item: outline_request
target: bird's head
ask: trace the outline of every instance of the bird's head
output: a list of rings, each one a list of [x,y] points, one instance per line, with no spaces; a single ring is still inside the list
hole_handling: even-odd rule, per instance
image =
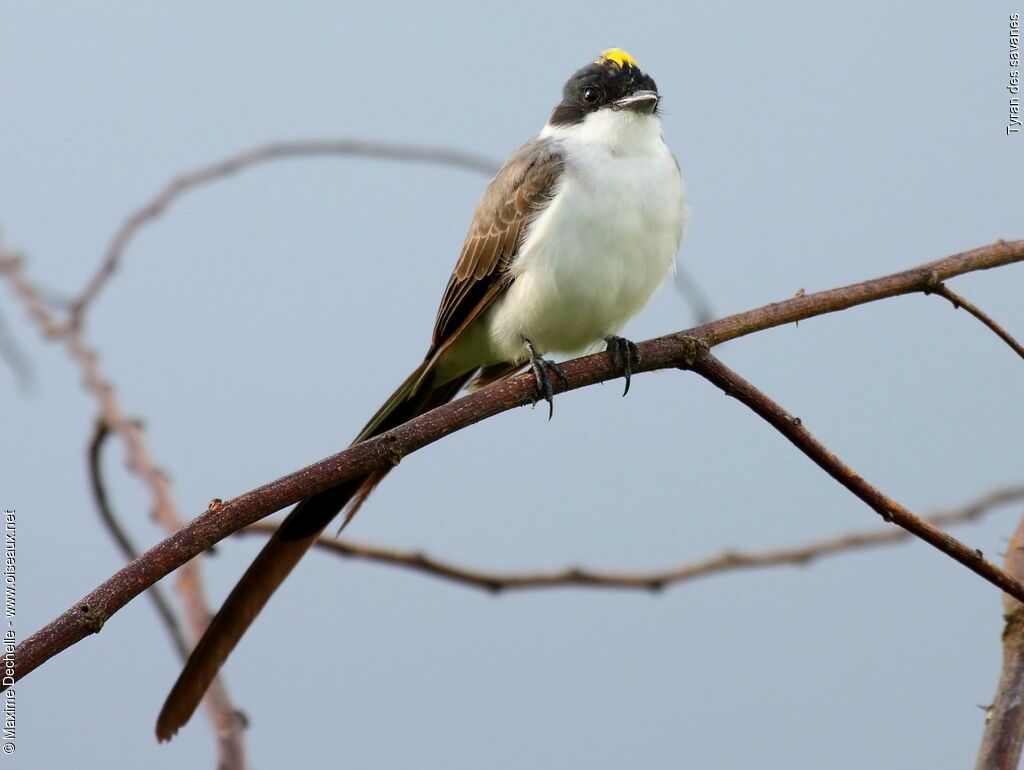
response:
[[[597,60],[576,72],[565,84],[562,101],[554,110],[548,124],[553,127],[578,125],[585,122],[592,116],[603,116],[609,113],[623,113],[627,116],[642,117],[655,115],[660,98],[654,80],[642,71],[634,58],[622,49],[614,48],[603,52]]]

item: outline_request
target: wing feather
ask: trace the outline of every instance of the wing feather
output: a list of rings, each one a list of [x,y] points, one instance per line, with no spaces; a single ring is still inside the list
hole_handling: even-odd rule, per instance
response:
[[[475,213],[458,260],[441,301],[434,330],[430,355],[434,355],[483,311],[501,293],[494,290],[497,284],[510,278],[508,271],[521,246],[528,227],[538,213],[551,198],[564,169],[564,157],[557,143],[548,139],[534,139],[522,146],[509,160],[490,183]]]

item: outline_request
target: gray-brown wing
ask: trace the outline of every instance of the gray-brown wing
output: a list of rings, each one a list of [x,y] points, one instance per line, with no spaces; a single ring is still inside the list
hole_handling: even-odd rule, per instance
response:
[[[431,354],[445,346],[456,333],[479,315],[500,292],[503,283],[509,279],[508,269],[519,250],[529,224],[550,198],[564,168],[564,159],[558,144],[548,139],[533,139],[518,149],[490,183],[475,213],[461,253],[439,307],[432,340]]]

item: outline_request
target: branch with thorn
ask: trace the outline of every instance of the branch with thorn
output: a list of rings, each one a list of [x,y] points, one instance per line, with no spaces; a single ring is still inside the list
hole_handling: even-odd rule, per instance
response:
[[[535,397],[533,378],[528,374],[504,380],[436,409],[375,438],[232,499],[199,516],[175,534],[136,559],[75,605],[18,645],[19,679],[97,629],[102,622],[150,585],[232,533],[272,513],[320,491],[381,468],[456,431],[504,411],[531,403]],[[941,259],[913,269],[840,288],[795,297],[639,344],[640,359],[633,374],[663,369],[690,369],[744,403],[877,513],[936,547],[1006,592],[1024,601],[1024,584],[964,544],[910,512],[864,480],[813,437],[803,424],[709,353],[714,345],[759,331],[899,295],[927,292],[936,280],[1024,261],[1024,241],[1001,242]],[[623,375],[604,352],[563,363],[570,385],[558,381],[556,391],[576,390]]]

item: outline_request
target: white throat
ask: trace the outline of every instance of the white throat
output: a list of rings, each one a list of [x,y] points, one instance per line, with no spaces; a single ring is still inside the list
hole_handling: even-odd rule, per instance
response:
[[[539,136],[603,149],[614,156],[639,155],[661,152],[664,145],[661,122],[655,115],[640,114],[632,111],[624,110],[601,109],[586,116],[582,122],[570,125],[546,125]]]

